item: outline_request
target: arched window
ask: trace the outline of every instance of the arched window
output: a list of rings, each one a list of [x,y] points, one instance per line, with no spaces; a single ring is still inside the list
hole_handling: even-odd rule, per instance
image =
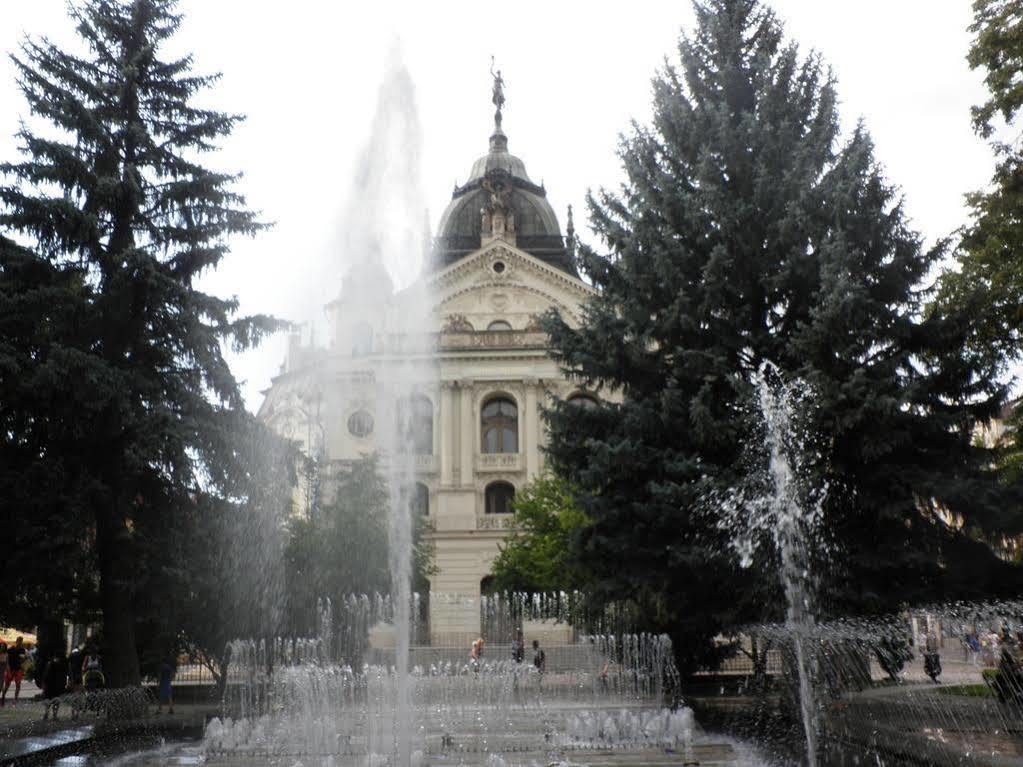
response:
[[[513,512],[511,504],[515,494],[515,489],[510,483],[500,481],[492,483],[486,487],[485,494],[485,514],[508,514]]]
[[[482,578],[480,582],[480,592],[482,596],[490,596],[497,592],[495,586],[496,581],[493,575],[487,575]]]
[[[581,393],[570,396],[568,400],[571,404],[588,409],[597,408],[599,404],[595,397],[588,394]]]
[[[512,329],[511,325],[507,321],[501,320],[497,320],[490,323],[487,328],[488,331],[511,331]]]
[[[416,482],[413,497],[411,503],[411,509],[414,515],[421,516],[429,516],[429,490],[424,484]]]
[[[497,397],[485,402],[481,412],[481,445],[483,453],[518,453],[517,426],[517,408],[514,402],[506,397]]]
[[[418,394],[400,401],[398,411],[398,432],[401,436],[400,450],[418,455],[433,455],[433,403],[426,397]]]
[[[372,352],[373,346],[373,329],[368,323],[359,323],[353,328],[352,345],[352,357],[360,357],[368,355]]]

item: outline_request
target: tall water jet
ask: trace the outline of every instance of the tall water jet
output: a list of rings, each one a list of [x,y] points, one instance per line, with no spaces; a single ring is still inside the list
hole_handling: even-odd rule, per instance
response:
[[[771,558],[777,557],[779,579],[785,599],[785,636],[791,642],[798,685],[799,711],[806,741],[806,762],[814,767],[818,760],[817,708],[814,691],[812,634],[814,628],[813,581],[811,564],[820,536],[820,522],[826,487],[810,487],[806,481],[807,467],[812,455],[810,440],[803,427],[806,414],[812,406],[809,387],[800,380],[787,381],[781,371],[770,362],[764,362],[751,379],[755,390],[755,418],[762,441],[754,439],[746,457],[750,470],[744,481],[724,498],[714,499],[719,526],[727,535],[742,567],[752,566],[756,549],[769,548]]]
[[[395,656],[395,690],[392,763],[404,767],[410,763],[413,725],[408,665],[411,626],[412,508],[415,468],[415,446],[422,437],[414,405],[416,393],[437,379],[429,358],[426,335],[430,306],[423,280],[416,281],[423,267],[425,197],[422,191],[421,163],[422,141],[413,82],[396,46],[380,90],[369,142],[362,153],[341,231],[342,249],[351,263],[345,280],[357,283],[355,300],[347,305],[351,312],[362,302],[368,304],[367,311],[379,315],[379,304],[387,308],[381,322],[388,335],[370,341],[374,351],[384,351],[390,358],[376,369],[377,405],[381,420],[378,445],[387,482],[389,515],[388,528]],[[387,748],[388,733],[379,733],[381,747]]]
[[[816,708],[808,647],[814,623],[809,565],[810,543],[808,535],[819,515],[820,504],[807,508],[803,503],[794,469],[793,451],[805,449],[797,436],[795,407],[804,393],[800,384],[786,384],[775,366],[766,361],[760,368],[754,379],[766,432],[766,445],[769,457],[768,467],[774,491],[769,498],[769,518],[774,521],[772,529],[775,545],[781,560],[780,575],[787,603],[786,624],[792,638],[799,685],[800,712],[806,739],[806,757],[809,767],[817,765],[817,741]]]

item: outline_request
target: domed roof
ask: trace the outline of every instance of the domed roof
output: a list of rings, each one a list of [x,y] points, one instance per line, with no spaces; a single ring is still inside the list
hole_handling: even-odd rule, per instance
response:
[[[508,190],[504,201],[514,214],[514,244],[520,249],[574,276],[578,276],[573,260],[566,247],[556,215],[547,199],[545,187],[536,185],[529,177],[522,160],[508,152],[507,139],[498,122],[490,139],[490,151],[475,161],[465,184],[455,188],[450,202],[442,215],[434,245],[433,264],[436,269],[444,268],[481,247],[484,223],[482,211],[492,198],[492,190],[496,187]]]

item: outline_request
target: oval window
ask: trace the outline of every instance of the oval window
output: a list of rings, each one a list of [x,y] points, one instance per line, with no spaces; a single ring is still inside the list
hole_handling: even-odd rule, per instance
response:
[[[374,424],[373,418],[371,414],[365,410],[359,410],[351,415],[348,420],[347,424],[349,432],[354,436],[359,437],[365,437],[372,433]]]

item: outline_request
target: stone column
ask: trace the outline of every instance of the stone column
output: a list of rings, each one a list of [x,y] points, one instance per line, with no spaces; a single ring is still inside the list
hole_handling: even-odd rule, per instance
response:
[[[440,465],[440,486],[449,488],[453,483],[453,469],[455,458],[454,438],[455,436],[454,411],[452,403],[454,382],[450,381],[441,381],[439,422],[440,430],[439,459]]]
[[[476,424],[473,415],[472,399],[473,393],[473,382],[467,378],[459,381],[461,399],[459,431],[460,461],[460,484],[464,487],[470,487],[473,483],[473,477],[475,444],[474,431]]]
[[[523,418],[523,442],[521,449],[525,456],[526,480],[532,479],[539,471],[539,416],[537,405],[537,393],[540,382],[537,378],[523,380],[525,395],[525,412]]]

